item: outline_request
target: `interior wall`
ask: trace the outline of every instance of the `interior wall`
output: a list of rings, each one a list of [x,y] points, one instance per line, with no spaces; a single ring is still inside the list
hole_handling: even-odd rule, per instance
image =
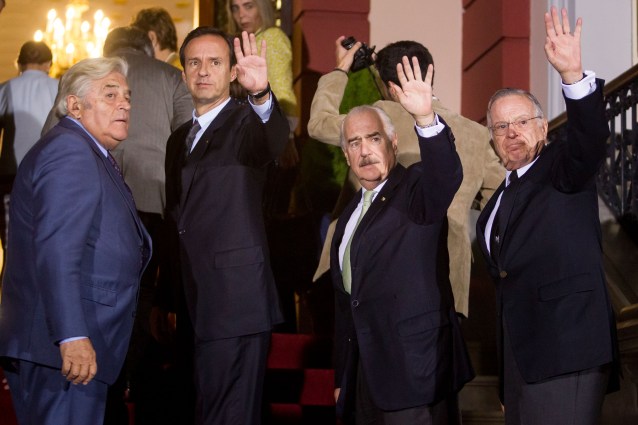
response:
[[[419,0],[402,0],[398,3],[385,0],[371,0],[369,17],[370,27],[370,45],[376,45],[378,50],[392,42],[402,40],[412,40],[420,42],[431,51],[435,65],[435,81],[434,92],[448,108],[460,112],[461,98],[462,14],[461,0],[447,0],[434,3],[429,1]]]

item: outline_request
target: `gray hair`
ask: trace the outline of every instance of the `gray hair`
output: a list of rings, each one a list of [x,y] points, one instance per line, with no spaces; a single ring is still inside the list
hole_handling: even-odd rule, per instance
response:
[[[491,111],[494,103],[498,100],[505,97],[518,95],[528,99],[534,107],[535,111],[535,116],[539,116],[541,119],[545,117],[540,103],[534,95],[527,91],[522,89],[510,88],[504,88],[498,90],[493,94],[488,103],[486,119],[487,119],[487,126],[490,132],[490,135],[492,135],[492,127],[493,123],[491,117]]]
[[[93,82],[106,77],[111,73],[116,72],[120,73],[126,77],[128,70],[128,65],[126,61],[119,57],[111,57],[109,58],[93,58],[85,59],[72,66],[63,76],[59,85],[58,102],[54,107],[57,118],[62,118],[68,114],[67,105],[67,97],[73,95],[77,96],[82,102],[88,93]]]
[[[361,105],[350,110],[341,124],[341,129],[340,144],[342,149],[346,149],[345,126],[347,120],[352,119],[351,117],[365,112],[370,112],[374,113],[378,116],[382,123],[384,133],[390,141],[396,137],[396,130],[390,118],[385,111],[378,107],[369,105]]]

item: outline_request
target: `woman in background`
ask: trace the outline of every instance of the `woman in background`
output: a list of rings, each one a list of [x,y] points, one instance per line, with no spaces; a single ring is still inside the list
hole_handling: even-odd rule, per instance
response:
[[[279,28],[275,26],[275,15],[271,0],[228,0],[227,4],[229,14],[228,25],[229,23],[228,34],[237,34],[244,31],[255,34],[258,46],[261,47],[261,41],[265,39],[267,44],[267,62],[269,83],[289,121],[291,130],[291,140],[298,121],[297,102],[293,88],[292,63],[292,50],[290,40],[286,34]],[[298,160],[295,153],[295,161],[291,164],[279,164],[285,167],[295,165]]]

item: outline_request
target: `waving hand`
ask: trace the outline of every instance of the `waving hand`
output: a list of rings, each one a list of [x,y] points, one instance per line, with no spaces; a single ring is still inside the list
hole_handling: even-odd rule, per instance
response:
[[[578,18],[576,22],[576,27],[572,35],[566,9],[562,8],[560,18],[556,8],[552,7],[549,13],[545,13],[546,36],[546,42],[544,47],[547,58],[550,63],[559,73],[564,83],[571,84],[582,79],[583,73],[581,58],[581,47],[580,43],[582,26],[582,19]]]
[[[403,56],[402,63],[397,63],[397,73],[400,86],[390,82],[390,91],[394,98],[412,115],[419,126],[424,127],[431,124],[434,120],[434,114],[432,106],[432,102],[433,92],[432,87],[433,65],[429,65],[424,80],[422,74],[419,63],[416,57],[412,57],[412,65],[407,56]]]
[[[255,35],[251,33],[250,36],[245,30],[242,34],[242,42],[237,36],[234,40],[234,49],[237,62],[236,68],[238,82],[246,89],[248,93],[258,93],[266,89],[268,82],[266,58],[266,41],[262,39],[260,55],[258,52]]]

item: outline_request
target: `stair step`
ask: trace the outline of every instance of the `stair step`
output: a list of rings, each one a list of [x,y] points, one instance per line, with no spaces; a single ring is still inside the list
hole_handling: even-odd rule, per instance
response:
[[[330,369],[332,357],[332,340],[328,337],[305,334],[295,334],[273,333],[271,339],[271,346],[268,361],[268,368],[287,369],[319,368]]]
[[[498,377],[489,375],[478,375],[470,382],[466,384],[459,394],[459,401],[461,409],[465,411],[500,411],[500,401],[498,395]]]
[[[505,423],[503,414],[501,410],[495,411],[491,410],[487,411],[470,411],[462,410],[462,415],[463,425],[500,425]]]

